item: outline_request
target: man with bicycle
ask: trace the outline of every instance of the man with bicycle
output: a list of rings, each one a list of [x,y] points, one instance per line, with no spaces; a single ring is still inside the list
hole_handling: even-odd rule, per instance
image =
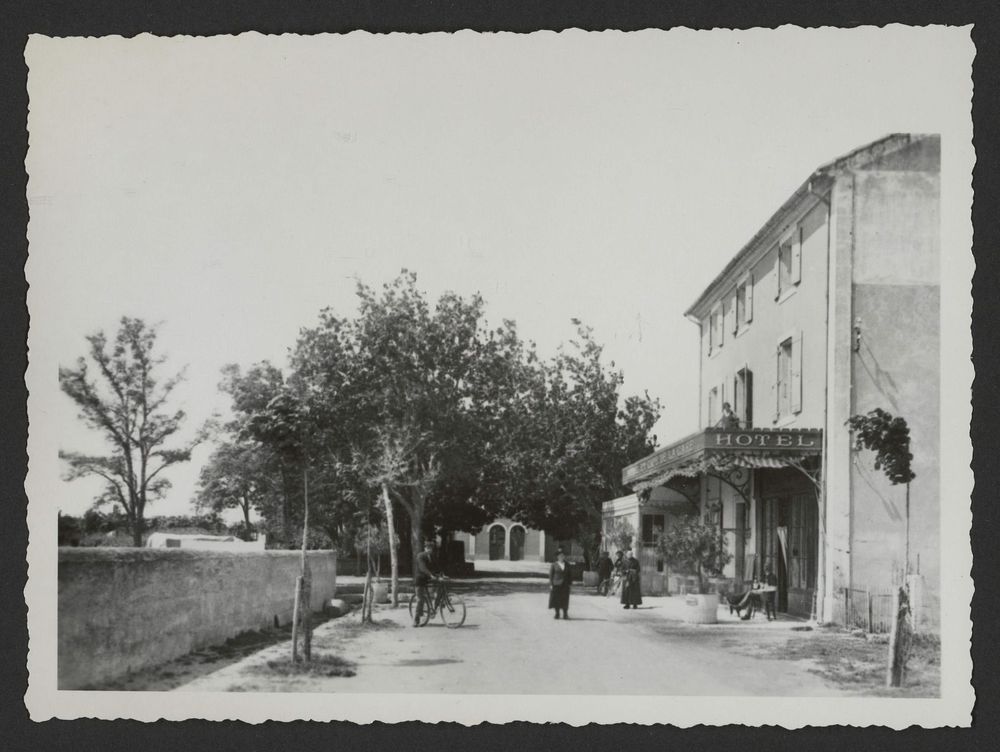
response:
[[[424,546],[424,550],[416,556],[416,570],[414,574],[414,586],[418,595],[413,627],[421,627],[424,608],[431,608],[431,597],[428,585],[437,576],[431,567],[434,545],[433,540],[426,540]]]

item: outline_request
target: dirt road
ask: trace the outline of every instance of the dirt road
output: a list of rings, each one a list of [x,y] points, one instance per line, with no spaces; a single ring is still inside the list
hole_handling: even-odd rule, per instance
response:
[[[287,641],[177,687],[177,691],[290,691],[364,693],[379,692],[521,694],[753,695],[833,696],[843,692],[813,671],[813,662],[752,655],[743,649],[742,641],[759,638],[777,644],[791,633],[690,627],[665,619],[666,608],[654,598],[640,610],[624,610],[614,599],[576,592],[570,602],[570,621],[556,620],[546,608],[547,592],[542,582],[478,582],[474,588],[457,585],[469,608],[465,626],[447,630],[438,618],[425,628],[412,628],[406,609],[379,608],[376,627],[361,627],[356,614],[322,624],[314,635],[314,655],[338,655],[353,663],[354,676],[281,676],[266,668],[268,661],[288,657]]]

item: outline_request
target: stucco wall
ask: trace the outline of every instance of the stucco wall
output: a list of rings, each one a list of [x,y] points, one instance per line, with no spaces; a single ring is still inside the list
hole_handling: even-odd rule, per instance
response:
[[[59,550],[58,583],[58,676],[60,689],[78,689],[221,642],[244,631],[272,626],[276,617],[281,624],[290,623],[301,554],[292,551],[236,552],[103,548],[91,549],[63,548]],[[310,552],[309,559],[313,577],[311,604],[315,611],[334,594],[336,582],[336,555],[332,552]]]
[[[924,577],[923,613],[917,615],[921,625],[935,630],[939,624],[940,500],[940,329],[938,179],[934,172],[901,172],[878,170],[858,175],[855,203],[857,208],[854,275],[854,315],[860,322],[860,344],[853,360],[854,412],[865,413],[877,406],[906,419],[910,429],[915,479],[910,485],[910,566]],[[893,486],[872,465],[872,456],[866,453],[853,466],[853,537],[851,549],[851,579],[854,587],[890,585],[905,563],[906,486]]]
[[[753,375],[753,425],[757,427],[822,427],[825,408],[825,309],[823,305],[827,283],[827,208],[817,199],[809,199],[808,208],[803,208],[784,226],[762,241],[761,246],[770,249],[747,270],[753,275],[753,314],[751,322],[735,333],[734,288],[726,288],[717,301],[722,303],[725,316],[722,346],[708,352],[708,317],[702,323],[701,376],[701,427],[713,425],[708,414],[708,393],[714,386],[722,387],[726,401],[733,401],[733,380],[738,370],[748,366]],[[802,350],[802,403],[800,412],[782,415],[776,421],[777,387],[777,347],[786,338],[797,340]],[[801,228],[801,280],[779,296],[778,241]]]

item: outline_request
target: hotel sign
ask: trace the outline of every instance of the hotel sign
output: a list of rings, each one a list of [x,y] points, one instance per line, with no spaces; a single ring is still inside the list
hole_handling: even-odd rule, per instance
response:
[[[822,449],[822,431],[818,429],[768,429],[730,430],[713,428],[689,436],[673,444],[663,448],[623,469],[623,484],[628,485],[691,459],[706,455],[717,456],[730,453],[738,454],[752,453],[778,457],[784,455],[819,454]]]

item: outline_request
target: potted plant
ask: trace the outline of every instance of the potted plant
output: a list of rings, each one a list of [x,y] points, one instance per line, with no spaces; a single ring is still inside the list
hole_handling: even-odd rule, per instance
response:
[[[726,550],[725,537],[719,528],[704,521],[700,516],[695,515],[681,520],[678,524],[665,530],[658,538],[657,544],[662,557],[671,569],[697,576],[697,593],[689,594],[685,597],[685,621],[691,623],[717,623],[719,599],[718,593],[707,593],[708,576],[721,576],[724,567],[733,557]]]
[[[373,577],[372,590],[372,599],[374,603],[386,603],[389,599],[389,584],[381,581],[380,573],[382,556],[387,553],[389,544],[386,532],[383,528],[373,525],[367,525],[358,531],[355,541],[355,547],[357,552],[366,558],[368,569]]]

